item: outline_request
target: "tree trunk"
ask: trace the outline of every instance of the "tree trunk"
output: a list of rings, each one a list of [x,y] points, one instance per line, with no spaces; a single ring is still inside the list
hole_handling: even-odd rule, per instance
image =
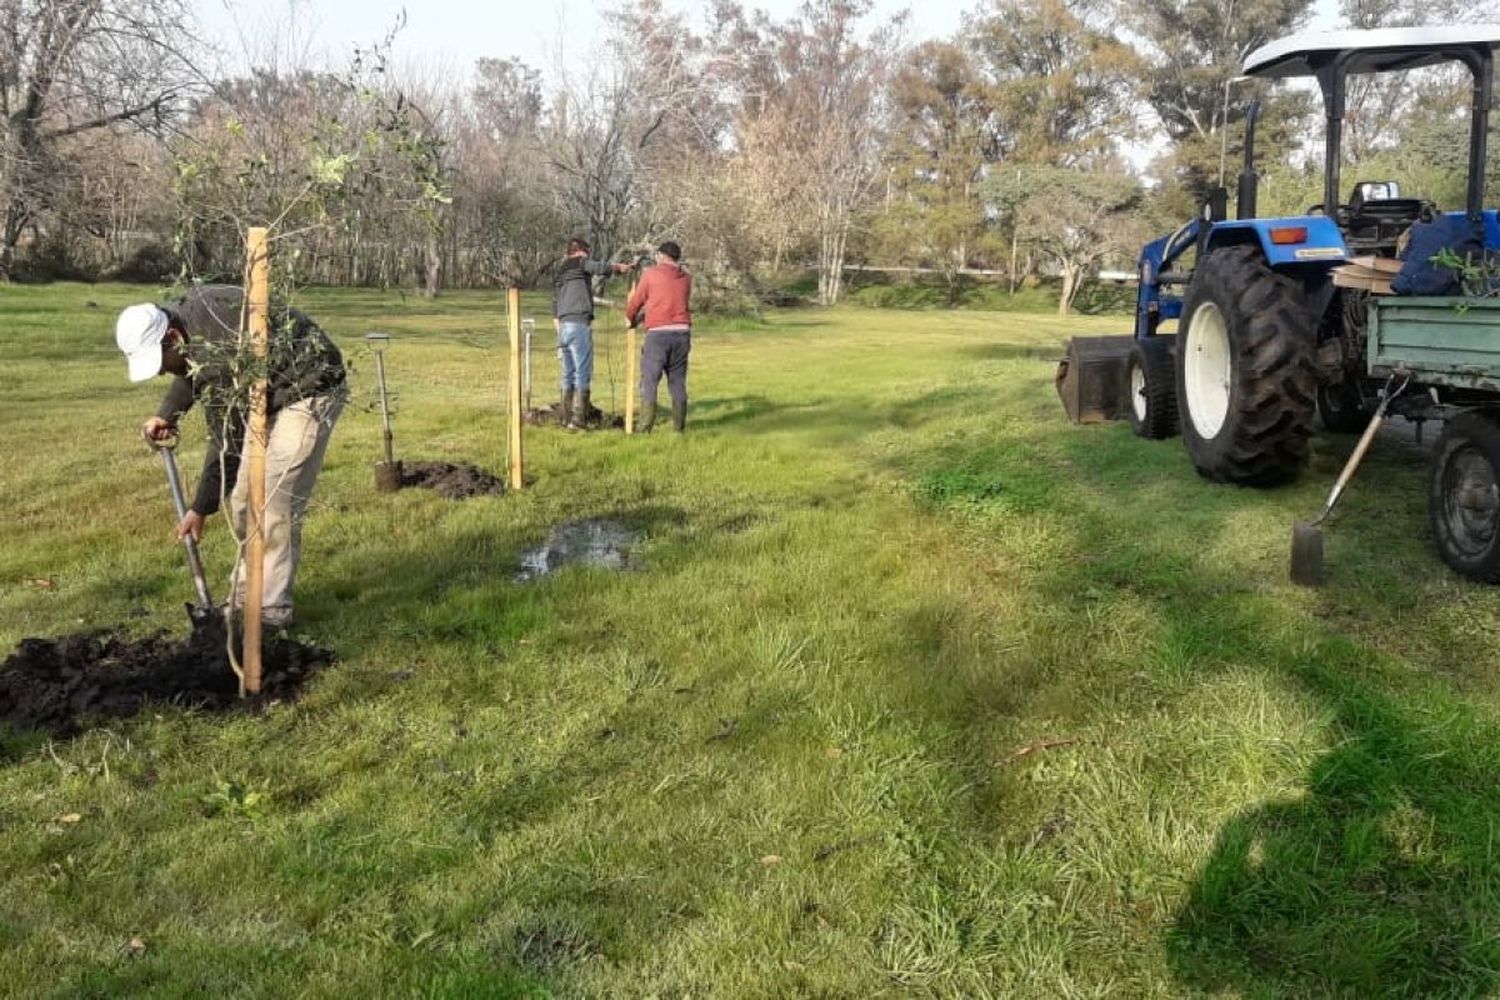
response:
[[[13,279],[16,251],[19,241],[24,231],[28,217],[24,207],[17,198],[12,198],[5,214],[3,230],[0,230],[0,283],[8,283]]]
[[[841,294],[848,224],[848,219],[840,211],[823,219],[819,266],[819,305],[830,306],[837,304]]]
[[[428,226],[425,254],[425,277],[423,295],[427,298],[434,298],[439,294],[441,267],[441,233],[438,226]]]
[[[1068,262],[1063,262],[1060,268],[1062,279],[1059,297],[1058,313],[1061,317],[1070,314],[1072,303],[1077,293],[1079,281],[1079,268],[1075,265]]]
[[[1008,276],[1009,282],[1009,294],[1013,296],[1015,294],[1017,286],[1017,272],[1016,274],[1018,255],[1018,230],[1013,228],[1009,272]]]

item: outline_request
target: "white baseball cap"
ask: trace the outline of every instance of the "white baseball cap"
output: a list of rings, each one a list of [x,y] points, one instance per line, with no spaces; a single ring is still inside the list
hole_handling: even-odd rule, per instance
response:
[[[117,347],[126,355],[128,364],[128,377],[131,382],[145,381],[159,374],[162,368],[162,343],[168,328],[169,322],[167,313],[152,303],[131,305],[123,310],[117,319],[116,332]]]

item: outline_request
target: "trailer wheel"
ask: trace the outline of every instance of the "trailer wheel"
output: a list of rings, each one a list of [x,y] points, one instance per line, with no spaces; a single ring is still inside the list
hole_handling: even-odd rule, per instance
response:
[[[1270,269],[1255,247],[1234,246],[1211,251],[1198,265],[1188,293],[1176,352],[1177,400],[1184,441],[1199,473],[1212,480],[1243,485],[1272,486],[1293,480],[1306,463],[1316,401],[1317,374],[1314,359],[1315,323],[1300,281]]]
[[[1178,431],[1176,384],[1172,351],[1176,338],[1172,336],[1154,336],[1137,340],[1132,347],[1125,369],[1125,395],[1128,401],[1127,415],[1134,434],[1143,438],[1157,440],[1173,437]]]
[[[1316,398],[1318,417],[1324,429],[1332,433],[1360,433],[1368,424],[1374,412],[1367,402],[1357,382],[1347,379],[1342,383],[1335,385],[1319,385]]]
[[[1459,574],[1487,583],[1500,582],[1500,426],[1492,415],[1470,412],[1448,421],[1436,447],[1429,484],[1429,511],[1436,545],[1444,561]]]

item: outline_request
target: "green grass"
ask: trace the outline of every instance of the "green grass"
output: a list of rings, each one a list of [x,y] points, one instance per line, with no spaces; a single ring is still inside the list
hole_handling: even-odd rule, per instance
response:
[[[1013,314],[795,310],[695,339],[690,435],[528,434],[529,490],[454,504],[420,491],[377,495],[370,470],[380,442],[363,331],[388,329],[400,454],[502,467],[500,300],[463,293],[433,303],[370,292],[313,293],[304,305],[349,347],[357,397],[338,427],[307,528],[298,602],[306,633],[342,657],[299,703],[256,717],[201,717],[169,708],[62,743],[12,735],[0,755],[0,992],[10,995],[501,996],[1334,996],[1494,994],[1500,965],[1500,593],[1455,580],[1426,543],[1421,453],[1395,444],[1377,450],[1328,534],[1329,587],[1305,592],[1285,583],[1290,524],[1315,509],[1350,440],[1320,439],[1303,482],[1273,493],[1215,487],[1194,476],[1179,442],[1145,443],[1121,427],[1068,427],[1049,381],[1068,335],[1117,331],[1121,321]],[[0,290],[0,520],[0,643],[103,626],[182,629],[186,584],[157,467],[133,437],[161,387],[127,386],[110,337],[113,311],[147,289],[58,286]],[[518,554],[561,520],[616,515],[643,531],[641,572],[572,569],[536,584],[515,582]],[[603,324],[596,403],[618,409],[623,357],[618,321]],[[206,542],[217,580],[228,567],[221,525]],[[555,363],[538,351],[538,402]],[[1020,756],[1036,740],[1073,741]]]

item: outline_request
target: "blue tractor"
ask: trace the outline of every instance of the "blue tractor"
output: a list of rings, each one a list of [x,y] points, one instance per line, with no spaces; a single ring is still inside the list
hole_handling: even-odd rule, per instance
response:
[[[1139,287],[1134,334],[1123,362],[1121,406],[1136,433],[1152,439],[1181,435],[1198,473],[1215,481],[1266,487],[1292,480],[1305,466],[1315,418],[1334,431],[1358,430],[1365,424],[1383,383],[1374,378],[1366,357],[1371,293],[1334,285],[1332,270],[1358,255],[1394,257],[1403,232],[1438,209],[1418,199],[1403,198],[1394,181],[1356,183],[1348,200],[1341,197],[1340,166],[1347,77],[1457,62],[1468,69],[1473,81],[1466,205],[1452,215],[1482,225],[1486,247],[1500,249],[1500,222],[1483,204],[1488,121],[1500,27],[1470,25],[1304,33],[1264,46],[1247,57],[1245,75],[1268,79],[1312,77],[1320,88],[1327,120],[1324,201],[1299,217],[1257,218],[1253,105],[1246,121],[1245,164],[1238,183],[1236,219],[1227,218],[1227,192],[1221,188],[1209,198],[1201,217],[1143,248],[1139,261]],[[1390,407],[1397,414],[1418,420],[1443,417],[1457,390],[1410,392]],[[1177,320],[1176,335],[1158,331],[1167,320]]]

